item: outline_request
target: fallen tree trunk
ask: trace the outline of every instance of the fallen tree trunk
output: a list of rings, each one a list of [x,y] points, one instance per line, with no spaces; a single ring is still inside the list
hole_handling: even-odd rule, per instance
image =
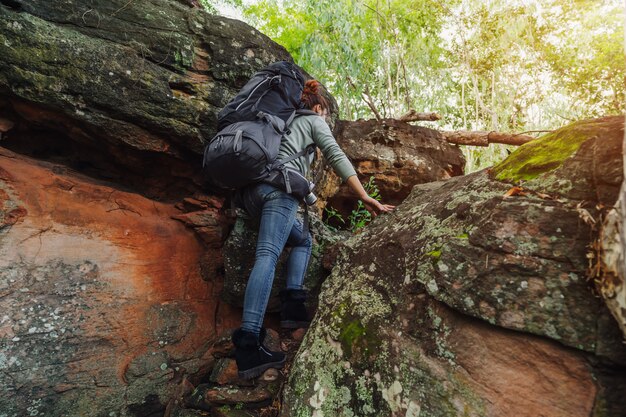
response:
[[[419,121],[433,121],[440,120],[441,116],[437,113],[431,112],[433,113],[417,112],[413,109],[397,119],[400,121],[406,122]]]
[[[522,134],[515,134],[491,131],[451,131],[447,132],[441,132],[448,142],[462,145],[483,146],[487,146],[492,143],[496,143],[520,146],[535,139],[530,136]]]

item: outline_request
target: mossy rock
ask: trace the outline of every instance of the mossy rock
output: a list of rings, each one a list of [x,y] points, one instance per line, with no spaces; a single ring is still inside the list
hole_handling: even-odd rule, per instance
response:
[[[571,125],[524,149],[547,154],[542,160],[523,150],[513,157],[519,165],[516,175],[527,175],[523,188],[529,192],[507,197],[510,178],[493,179],[486,171],[414,187],[410,195],[392,214],[378,216],[363,232],[343,242],[334,268],[321,287],[319,309],[293,363],[284,397],[282,417],[357,416],[422,416],[546,415],[557,416],[590,415],[601,408],[601,390],[617,395],[626,377],[610,383],[602,382],[602,363],[612,363],[617,370],[626,366],[626,354],[616,325],[602,326],[611,316],[600,300],[593,295],[585,279],[591,231],[576,209],[581,197],[597,198],[595,184],[606,184],[605,202],[617,196],[620,171],[623,117],[613,117]],[[561,180],[569,184],[557,199],[541,195],[537,190],[559,190]],[[549,380],[567,381],[568,391],[556,392]]]
[[[567,126],[543,136],[520,147],[505,160],[494,167],[492,173],[495,178],[502,181],[515,182],[522,180],[526,181],[534,179],[540,175],[554,170],[561,166],[565,161],[576,153],[584,142],[592,138],[600,138],[615,131],[615,124],[623,123],[623,115],[605,118],[580,121]]]

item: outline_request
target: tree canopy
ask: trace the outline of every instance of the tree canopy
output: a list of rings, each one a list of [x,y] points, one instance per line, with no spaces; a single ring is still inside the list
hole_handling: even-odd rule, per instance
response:
[[[479,130],[527,131],[557,128],[573,120],[623,113],[625,109],[624,91],[623,4],[621,0],[275,0],[243,1],[227,0],[231,6],[239,8],[248,22],[287,48],[298,64],[317,76],[337,99],[343,119],[372,118],[372,106],[384,117],[397,117],[411,109],[437,112],[445,117],[440,123],[448,128]]]

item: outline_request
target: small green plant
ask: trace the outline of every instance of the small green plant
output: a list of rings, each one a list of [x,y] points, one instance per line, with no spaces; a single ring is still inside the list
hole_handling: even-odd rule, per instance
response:
[[[345,225],[345,221],[342,215],[335,208],[331,207],[327,207],[323,210],[325,211],[325,222],[327,226],[332,230],[336,232],[338,228],[331,225],[333,223],[338,224]],[[336,219],[336,221],[333,220]]]
[[[364,203],[360,200],[359,200],[356,207],[348,217],[349,227],[352,232],[354,232],[368,224],[371,221],[372,217],[371,213],[367,210]],[[375,182],[375,177],[371,176],[366,184],[362,184],[369,196],[378,201],[381,201],[380,191]]]
[[[346,220],[340,212],[333,207],[329,207],[325,208],[325,224],[331,229],[336,231],[339,228],[346,228],[353,232],[355,232],[366,225],[371,221],[372,217],[362,201],[360,199]],[[380,191],[375,182],[375,177],[371,176],[366,184],[365,182],[363,186],[369,196],[379,201],[381,200]],[[332,226],[331,223],[340,226],[338,227]]]

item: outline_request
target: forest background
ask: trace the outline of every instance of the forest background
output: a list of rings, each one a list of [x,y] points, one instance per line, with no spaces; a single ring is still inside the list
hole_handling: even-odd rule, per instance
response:
[[[576,120],[625,113],[624,4],[622,0],[223,0],[200,0],[209,11],[241,18],[285,47],[299,65],[320,79],[338,101],[340,117],[349,120],[375,117],[367,101],[376,108],[382,117],[398,117],[411,109],[442,114],[442,120],[428,123],[430,127],[446,129],[503,131],[538,135]],[[464,146],[468,172],[487,167],[507,156],[507,146],[490,145],[489,149]]]

